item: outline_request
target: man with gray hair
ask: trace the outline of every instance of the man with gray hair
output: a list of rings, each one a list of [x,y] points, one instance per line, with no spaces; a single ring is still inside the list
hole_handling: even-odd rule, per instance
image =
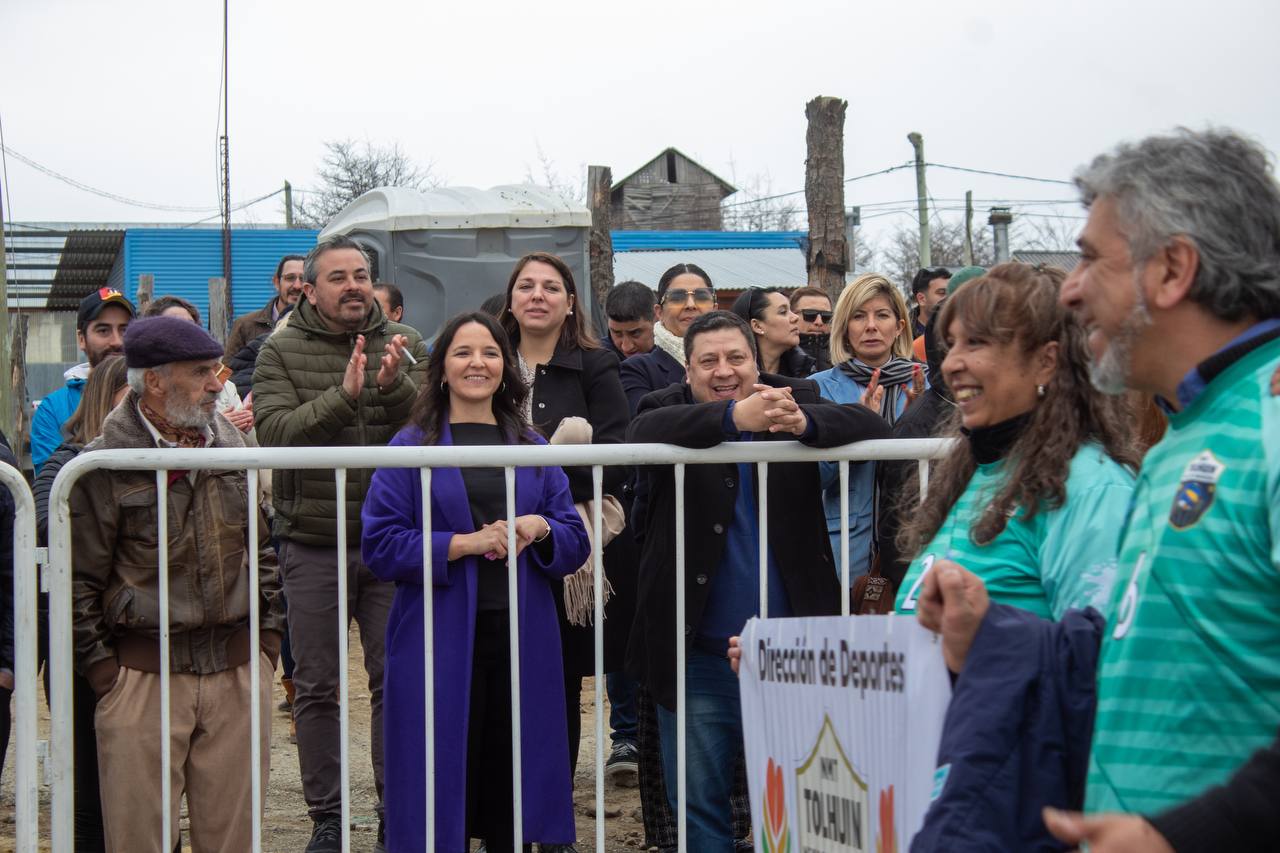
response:
[[[980,580],[948,560],[936,563],[921,595],[920,621],[942,633],[948,664],[959,674],[949,716],[995,707],[981,682],[1000,662],[1000,649],[1017,648],[1043,661],[1037,681],[1072,685],[1062,736],[1066,769],[1088,774],[1083,803],[1090,817],[1047,810],[1046,823],[1057,838],[1099,853],[1273,849],[1280,823],[1273,801],[1280,770],[1280,656],[1280,401],[1270,387],[1280,359],[1280,192],[1262,148],[1228,130],[1183,131],[1126,145],[1098,158],[1076,178],[1090,215],[1080,238],[1082,260],[1063,285],[1061,297],[1087,328],[1094,384],[1116,394],[1128,388],[1156,395],[1169,414],[1169,429],[1144,459],[1120,546],[1119,577],[1109,623],[1069,613],[1056,625],[988,602]],[[924,833],[966,850],[946,825],[993,825],[971,799],[962,803],[947,792],[968,782],[999,789],[951,764],[948,781],[929,812]],[[950,761],[945,733],[939,764]],[[1080,643],[1086,632],[1101,644]]]
[[[258,437],[263,446],[384,446],[406,420],[426,371],[428,352],[418,332],[388,319],[373,294],[369,260],[360,244],[342,235],[320,242],[305,258],[303,294],[288,325],[272,334],[259,351],[253,382]],[[339,668],[347,664],[338,654],[338,604],[337,497],[333,470],[275,470],[273,476],[274,532],[279,541],[280,563],[288,601],[291,649],[295,660],[293,710],[304,793],[314,825],[307,853],[337,853],[341,848],[340,710],[338,690]],[[348,469],[345,491],[348,614],[359,624],[371,704],[371,754],[382,815],[382,685],[386,623],[395,586],[377,581],[360,557],[361,507],[373,472],[366,469]],[[343,463],[339,452],[332,454],[335,466]]]
[[[161,798],[159,599],[158,494],[154,472],[97,469],[82,476],[71,490],[75,664],[99,696],[95,717],[104,830],[108,852],[169,851],[179,839],[179,801],[187,796],[192,846],[200,850],[246,850],[251,846],[250,787],[245,781],[250,759],[250,702],[259,704],[261,761],[258,769],[263,791],[268,783],[271,682],[283,630],[280,584],[266,524],[241,471],[175,470],[168,471],[168,537],[171,797],[167,804]],[[131,323],[123,338],[130,393],[104,420],[102,434],[84,449],[244,447],[243,435],[216,410],[222,347],[196,324],[170,317],[153,317]],[[258,551],[259,649],[250,645],[250,548]],[[259,513],[258,541],[247,540],[250,513]],[[161,839],[163,809],[170,809],[170,838]],[[250,677],[251,655],[261,655],[257,684]]]

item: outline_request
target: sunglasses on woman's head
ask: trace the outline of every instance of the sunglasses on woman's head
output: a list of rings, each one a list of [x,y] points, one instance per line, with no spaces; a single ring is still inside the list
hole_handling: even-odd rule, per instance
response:
[[[708,288],[698,288],[693,290],[679,289],[668,289],[663,296],[663,302],[677,304],[686,303],[691,296],[694,302],[700,304],[706,304],[714,301],[714,291]]]
[[[821,318],[825,324],[829,324],[833,316],[833,311],[813,309],[803,309],[799,312],[805,322],[812,323]]]

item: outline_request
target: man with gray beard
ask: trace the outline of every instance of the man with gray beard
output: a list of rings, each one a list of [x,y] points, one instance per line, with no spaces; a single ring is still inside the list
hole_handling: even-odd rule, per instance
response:
[[[163,804],[161,792],[158,493],[152,471],[97,470],[84,474],[71,490],[75,664],[99,697],[95,715],[104,829],[108,851],[171,851],[179,839],[179,802],[186,793],[192,847],[201,850],[246,850],[251,846],[250,786],[245,783],[250,757],[250,702],[259,703],[261,761],[257,768],[264,791],[268,780],[271,682],[284,626],[276,559],[261,514],[256,542],[247,540],[250,513],[261,513],[241,471],[169,470],[168,475],[169,675],[171,798]],[[105,419],[102,434],[84,449],[244,447],[242,434],[216,410],[222,347],[201,327],[182,319],[160,316],[132,322],[123,337],[130,393]],[[253,649],[250,637],[250,548],[258,550],[259,646]],[[170,813],[170,838],[160,838],[164,808]],[[251,679],[251,659],[261,658],[257,684]]]

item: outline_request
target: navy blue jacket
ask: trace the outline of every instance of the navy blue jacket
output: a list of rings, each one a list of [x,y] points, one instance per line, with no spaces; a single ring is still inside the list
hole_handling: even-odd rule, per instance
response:
[[[622,385],[630,406],[630,413],[633,418],[638,411],[640,400],[649,393],[664,389],[673,384],[685,382],[686,374],[685,368],[669,354],[656,345],[650,352],[633,356],[622,362],[619,369]]]
[[[911,853],[926,851],[1054,851],[1068,849],[1049,834],[1040,816],[1043,806],[1077,810],[1082,807],[1096,701],[1096,671],[1104,618],[1093,609],[1067,611],[1060,622],[1047,621],[1019,608],[993,603],[977,634],[954,690],[944,723],[933,799],[920,832],[912,839]]]

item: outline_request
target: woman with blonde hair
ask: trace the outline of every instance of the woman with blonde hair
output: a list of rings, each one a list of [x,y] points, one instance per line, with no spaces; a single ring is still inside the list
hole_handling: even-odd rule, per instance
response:
[[[860,403],[873,409],[892,424],[925,388],[923,366],[911,360],[911,323],[903,293],[881,274],[871,273],[859,277],[840,293],[833,314],[830,338],[832,368],[809,377],[818,383],[823,397],[838,403]],[[868,571],[873,559],[876,505],[875,464],[859,463],[849,467],[849,582]],[[841,500],[837,463],[823,463],[824,502],[833,552],[840,560]]]

